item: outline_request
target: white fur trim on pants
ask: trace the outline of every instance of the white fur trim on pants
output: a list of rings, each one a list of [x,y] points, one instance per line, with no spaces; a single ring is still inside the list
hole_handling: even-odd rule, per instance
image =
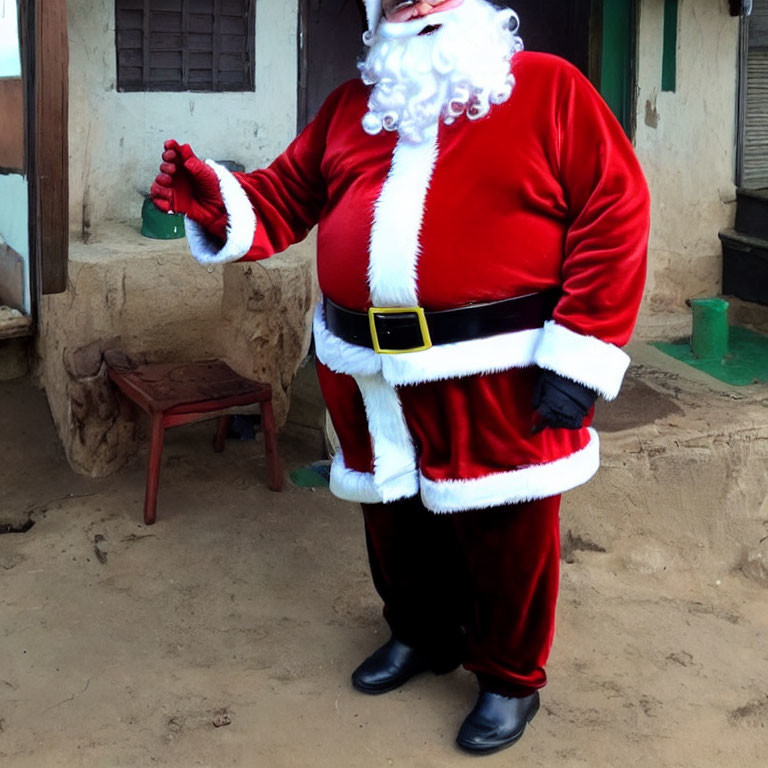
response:
[[[579,334],[553,321],[548,321],[544,326],[541,341],[536,351],[533,362],[541,368],[548,369],[599,392],[606,400],[613,400],[619,393],[624,376],[630,364],[630,357],[617,346],[603,341],[595,337]]]
[[[256,217],[251,203],[242,187],[234,176],[223,166],[211,160],[206,160],[207,164],[212,168],[218,177],[221,195],[227,214],[227,239],[222,248],[211,238],[203,227],[191,219],[185,216],[185,227],[190,251],[197,261],[203,265],[220,264],[238,260],[247,254],[253,243],[256,225]]]
[[[511,471],[495,473],[477,478],[437,481],[429,480],[422,475],[420,479],[421,495],[423,505],[435,513],[447,513],[519,503],[560,494],[586,482],[596,473],[599,467],[599,439],[595,430],[589,428],[590,442],[582,449],[568,456],[548,463],[530,466]]]

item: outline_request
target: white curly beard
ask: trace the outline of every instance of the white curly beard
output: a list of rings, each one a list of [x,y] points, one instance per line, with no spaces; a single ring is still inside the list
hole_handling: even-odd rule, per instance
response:
[[[363,38],[371,50],[359,66],[363,83],[374,86],[362,124],[367,134],[376,135],[383,130],[396,131],[409,143],[420,143],[434,134],[441,118],[448,125],[464,113],[471,121],[486,116],[493,105],[505,102],[511,94],[514,83],[510,70],[511,56],[524,47],[521,38],[516,34],[519,23],[516,14],[510,9],[499,10],[485,0],[466,0],[457,8],[425,17],[421,21],[395,24],[380,23],[374,35]],[[441,25],[431,34],[419,34],[420,30],[431,23]]]

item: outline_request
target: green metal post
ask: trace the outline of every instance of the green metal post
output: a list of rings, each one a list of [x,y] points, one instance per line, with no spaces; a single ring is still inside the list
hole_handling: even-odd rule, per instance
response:
[[[729,329],[727,311],[729,306],[727,301],[719,298],[702,298],[690,300],[693,311],[693,324],[691,342],[691,348],[695,357],[704,360],[720,360],[728,353],[729,337]]]

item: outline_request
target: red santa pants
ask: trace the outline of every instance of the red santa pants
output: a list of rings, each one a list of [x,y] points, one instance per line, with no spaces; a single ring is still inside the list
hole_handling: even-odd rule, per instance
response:
[[[363,505],[368,553],[374,585],[384,602],[384,615],[396,639],[430,654],[436,671],[449,669],[459,662],[477,675],[483,688],[508,696],[523,697],[546,685],[545,666],[553,640],[555,611],[559,582],[559,495],[521,504],[437,516],[424,508],[418,497],[389,504]]]

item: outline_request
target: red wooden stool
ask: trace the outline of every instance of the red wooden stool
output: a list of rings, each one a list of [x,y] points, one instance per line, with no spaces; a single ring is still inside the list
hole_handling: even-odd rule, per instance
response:
[[[151,434],[144,513],[144,523],[150,525],[155,522],[160,469],[165,429],[215,418],[220,419],[213,446],[216,451],[222,451],[231,415],[245,407],[259,402],[268,470],[267,486],[275,492],[283,489],[283,475],[277,450],[276,431],[271,399],[272,392],[269,384],[246,379],[235,372],[222,361],[215,360],[203,362],[146,364],[134,367],[109,362],[109,377],[125,396],[148,413],[151,419]]]

